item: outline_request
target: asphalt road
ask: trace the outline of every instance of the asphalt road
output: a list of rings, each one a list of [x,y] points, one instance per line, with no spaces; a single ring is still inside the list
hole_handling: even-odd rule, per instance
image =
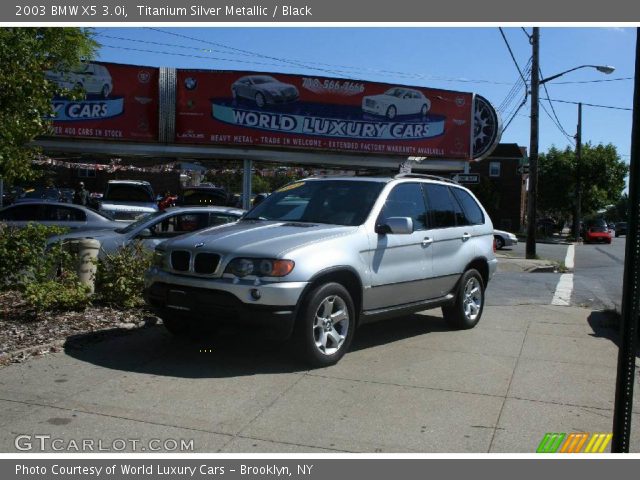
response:
[[[592,244],[576,245],[575,252],[574,292],[572,299],[572,304],[597,309],[604,309],[619,310],[621,305],[626,236],[612,239],[612,244]]]

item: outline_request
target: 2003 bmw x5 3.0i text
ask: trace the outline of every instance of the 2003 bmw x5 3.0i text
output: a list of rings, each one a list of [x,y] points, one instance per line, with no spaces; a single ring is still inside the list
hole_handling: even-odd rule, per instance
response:
[[[456,329],[474,328],[482,315],[485,289],[497,266],[493,248],[493,226],[482,206],[466,188],[434,177],[404,174],[393,177],[318,177],[292,183],[275,192],[236,223],[212,228],[168,241],[156,248],[154,265],[146,274],[145,298],[172,333],[182,334],[198,323],[244,322],[269,326],[285,338],[293,335],[293,344],[313,366],[335,364],[348,349],[357,326],[371,321],[442,306],[444,318]]]

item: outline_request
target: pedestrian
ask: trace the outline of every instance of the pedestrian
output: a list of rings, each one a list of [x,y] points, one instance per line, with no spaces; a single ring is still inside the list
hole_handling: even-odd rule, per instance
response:
[[[87,206],[89,201],[89,192],[86,190],[83,182],[79,182],[78,189],[74,193],[74,197],[73,199],[74,203],[80,205]]]

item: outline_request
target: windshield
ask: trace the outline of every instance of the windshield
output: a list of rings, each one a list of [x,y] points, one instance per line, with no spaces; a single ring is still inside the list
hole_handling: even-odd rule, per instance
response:
[[[290,184],[273,193],[246,215],[242,220],[270,220],[333,224],[337,225],[354,226],[362,224],[366,219],[377,197],[384,186],[384,182],[338,180],[329,180],[325,181],[303,181]]]
[[[150,220],[159,217],[165,213],[161,211],[157,211],[159,212],[150,213],[143,216],[134,222],[130,224],[123,228],[116,229],[115,231],[122,234],[131,232],[140,226],[147,223]]]
[[[153,194],[150,188],[142,185],[126,184],[109,184],[103,200],[114,201],[150,202],[154,202]]]
[[[254,77],[251,81],[255,84],[274,83],[278,83],[277,82],[273,77],[264,76],[260,76],[262,77]]]

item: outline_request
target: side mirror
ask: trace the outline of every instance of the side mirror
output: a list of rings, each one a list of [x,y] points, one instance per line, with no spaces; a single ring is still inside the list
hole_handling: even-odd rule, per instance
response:
[[[414,232],[413,222],[412,218],[408,217],[390,217],[386,219],[385,224],[378,224],[375,229],[376,233],[381,234],[410,234]]]
[[[137,236],[140,238],[148,238],[152,237],[152,233],[150,229],[148,228],[144,228],[146,229],[141,230]]]

